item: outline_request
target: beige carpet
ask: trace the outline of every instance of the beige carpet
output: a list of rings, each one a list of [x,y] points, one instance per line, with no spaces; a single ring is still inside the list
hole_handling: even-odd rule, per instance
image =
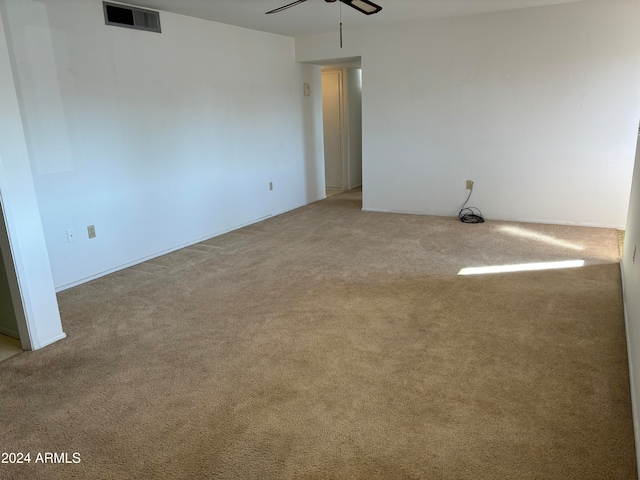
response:
[[[477,225],[461,224],[458,219],[360,212],[360,193],[348,192],[63,292],[59,298],[64,327],[70,338],[37,352],[20,354],[0,363],[0,443],[4,452],[80,452],[81,463],[65,465],[0,465],[0,478],[51,479],[273,479],[277,478],[362,479],[636,479],[616,230],[494,222]],[[461,268],[585,259],[583,268],[467,276],[456,275]]]

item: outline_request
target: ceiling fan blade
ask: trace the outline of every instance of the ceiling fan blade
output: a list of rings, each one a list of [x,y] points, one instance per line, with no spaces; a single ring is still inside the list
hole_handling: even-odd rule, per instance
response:
[[[374,14],[382,10],[382,7],[368,0],[339,0],[343,3],[350,6],[364,14],[369,15]]]
[[[270,14],[277,13],[284,10],[307,1],[308,0],[298,0],[290,4],[275,9],[270,11],[266,12],[266,14]]]

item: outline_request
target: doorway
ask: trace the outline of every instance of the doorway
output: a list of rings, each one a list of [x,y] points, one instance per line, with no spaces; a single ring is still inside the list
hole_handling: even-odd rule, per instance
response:
[[[6,261],[0,248],[0,361],[1,361],[23,351],[22,349],[19,330],[7,272],[7,265],[13,265],[11,258]],[[4,217],[0,208],[0,228],[5,228]]]
[[[322,101],[324,140],[325,163],[325,184],[328,192],[343,191],[345,187],[344,174],[345,154],[343,128],[344,130],[343,69],[322,70]]]
[[[6,267],[4,259],[0,251],[0,334],[16,339],[20,339],[14,307],[11,295],[8,278],[6,272]]]
[[[327,196],[362,186],[362,102],[361,98],[362,82],[362,72],[360,68],[333,66],[322,68],[322,98],[325,162],[325,180]]]

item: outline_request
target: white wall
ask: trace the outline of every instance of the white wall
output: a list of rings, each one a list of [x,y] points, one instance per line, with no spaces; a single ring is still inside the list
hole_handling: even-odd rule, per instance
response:
[[[633,405],[634,423],[637,458],[640,458],[640,432],[638,425],[640,418],[640,413],[638,401],[640,401],[640,273],[640,142],[637,149],[632,185],[628,219],[625,233],[624,250],[621,265],[624,294],[628,349]]]
[[[20,339],[24,350],[38,349],[65,337],[62,328],[36,195],[13,75],[14,67],[11,62],[5,29],[7,14],[4,0],[0,0],[0,249],[5,269],[1,274],[6,274]]]
[[[307,62],[361,55],[363,71],[363,157],[364,209],[397,211],[454,216],[466,196],[465,179],[476,181],[472,202],[489,218],[498,219],[620,227],[625,225],[640,104],[638,89],[640,82],[640,10],[635,0],[607,0],[576,3],[347,32],[343,52],[336,45],[334,34],[296,38],[296,59]]]
[[[100,0],[7,0],[11,40],[18,67],[18,90],[22,106],[37,193],[56,287],[60,289],[155,255],[323,198],[321,127],[314,112],[320,108],[320,67],[295,64],[293,39],[162,12],[162,34],[105,26]],[[95,225],[98,238],[88,240],[86,226]],[[303,96],[303,83],[311,83],[313,96]],[[76,243],[67,243],[67,229],[75,230]]]

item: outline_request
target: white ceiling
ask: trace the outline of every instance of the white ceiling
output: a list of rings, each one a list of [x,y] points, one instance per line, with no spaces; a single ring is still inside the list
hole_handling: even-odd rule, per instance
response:
[[[323,0],[310,0],[276,14],[265,15],[265,12],[292,2],[294,0],[119,0],[125,3],[182,14],[262,31],[291,36],[298,36],[338,31],[341,2],[327,3]],[[375,15],[367,16],[342,3],[342,16],[345,29],[355,29],[373,25],[391,24],[424,19],[483,13],[572,2],[584,0],[372,0],[384,9]]]

